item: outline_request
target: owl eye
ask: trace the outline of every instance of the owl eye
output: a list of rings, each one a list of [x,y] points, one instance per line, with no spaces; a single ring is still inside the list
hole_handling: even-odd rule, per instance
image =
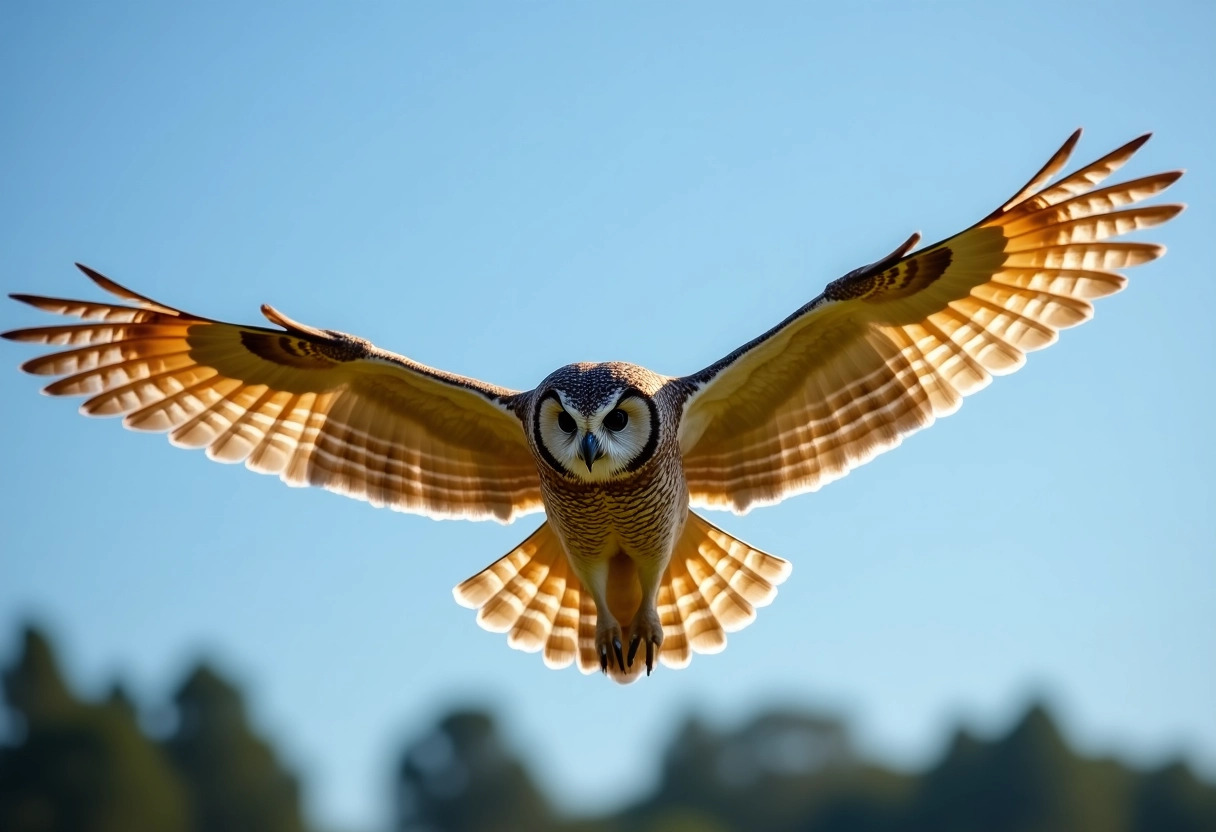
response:
[[[557,421],[559,428],[564,432],[568,434],[574,433],[577,428],[575,421],[564,409],[558,416]]]
[[[617,408],[610,412],[605,418],[603,424],[611,431],[618,432],[624,429],[628,423],[628,415],[624,410]]]

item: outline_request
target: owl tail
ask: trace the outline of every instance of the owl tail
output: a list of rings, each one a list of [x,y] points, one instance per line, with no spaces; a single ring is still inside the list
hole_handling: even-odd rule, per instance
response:
[[[560,540],[547,521],[510,553],[454,588],[454,598],[463,606],[478,610],[477,623],[490,632],[507,632],[509,646],[527,652],[542,651],[546,666],[563,669],[578,658],[584,674],[598,668],[598,661],[588,668],[583,660],[580,641],[590,637],[590,653],[594,655],[595,609],[590,595],[583,592],[579,580],[571,570]]]
[[[691,661],[692,653],[717,653],[726,647],[726,633],[742,629],[755,618],[755,608],[768,605],[791,570],[790,562],[753,548],[691,512],[659,589],[658,608],[665,636],[657,659],[667,667],[683,668]],[[527,652],[542,652],[546,665],[557,669],[576,662],[584,674],[601,669],[594,645],[596,618],[594,603],[570,568],[560,540],[547,522],[511,552],[453,589],[458,604],[478,610],[477,623],[491,632],[507,632],[509,646]],[[625,631],[626,644],[640,598],[636,572],[629,558],[618,557],[610,567],[609,606]],[[630,683],[644,674],[643,662],[637,660],[623,674],[610,663],[610,675],[616,682]]]

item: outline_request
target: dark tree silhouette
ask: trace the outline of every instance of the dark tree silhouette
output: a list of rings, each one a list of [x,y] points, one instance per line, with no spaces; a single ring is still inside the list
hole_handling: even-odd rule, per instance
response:
[[[507,747],[491,714],[468,710],[452,713],[406,748],[395,776],[397,832],[934,832],[1075,832],[1209,832],[1216,829],[1216,787],[1199,779],[1180,761],[1143,773],[1113,760],[1082,757],[1071,750],[1044,708],[1036,704],[1004,737],[983,740],[960,730],[939,762],[919,774],[891,771],[859,755],[840,721],[794,711],[770,711],[733,730],[719,730],[690,719],[665,752],[655,792],[633,805],[602,817],[565,818],[554,811],[519,757]],[[0,747],[0,832],[304,832],[297,785],[268,744],[253,733],[238,689],[206,665],[193,670],[177,692],[178,725],[160,746],[139,731],[137,706],[119,683],[101,703],[83,702],[74,695],[60,672],[46,637],[27,629],[19,656],[3,676],[5,700],[18,734],[14,745]]]
[[[712,818],[732,829],[815,829],[866,832],[885,828],[892,806],[907,794],[911,778],[882,770],[865,763],[856,754],[844,725],[837,720],[786,711],[766,713],[735,730],[715,732],[694,719],[685,724],[667,754],[659,789],[650,799],[623,813],[620,819],[632,825],[648,823],[654,816]]]
[[[1129,830],[1127,816],[1130,773],[1114,762],[1079,758],[1069,749],[1044,708],[1036,704],[1025,715],[1004,739],[994,742],[980,742],[963,733],[957,736],[945,758],[923,777],[908,828],[961,832],[978,828],[995,832],[1073,832],[1080,829]]]
[[[1202,782],[1182,762],[1174,762],[1142,777],[1135,789],[1132,829],[1162,832],[1209,832],[1216,829],[1216,789]]]
[[[112,700],[100,705],[82,703],[71,694],[60,673],[49,643],[37,630],[26,629],[20,657],[4,676],[5,698],[24,735],[16,746],[0,749],[0,829],[10,832],[188,832],[187,816],[180,785],[160,751],[141,734],[129,702]]]
[[[197,832],[303,832],[297,781],[280,767],[270,746],[251,732],[239,691],[210,668],[202,664],[190,674],[175,696],[179,725],[165,745],[187,788],[193,828]]]
[[[444,718],[433,731],[408,747],[400,763],[398,798],[398,831],[423,830],[442,832],[512,832],[519,830],[543,831],[554,827],[553,816],[543,796],[522,764],[504,745],[491,716],[478,711],[462,711]]]

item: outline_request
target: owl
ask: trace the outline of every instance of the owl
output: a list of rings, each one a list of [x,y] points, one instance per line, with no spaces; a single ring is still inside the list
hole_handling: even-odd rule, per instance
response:
[[[225,323],[192,314],[133,292],[81,265],[88,278],[124,303],[64,300],[15,293],[15,300],[84,322],[14,330],[3,337],[58,348],[22,365],[31,374],[60,377],[44,389],[50,395],[87,395],[81,410],[91,416],[120,416],[127,429],[167,433],[170,443],[280,478],[290,486],[317,486],[393,509],[439,517],[500,520],[544,510],[547,520],[516,548],[455,588],[456,601],[477,610],[477,623],[556,668],[571,665],[629,683],[656,666],[685,667],[694,653],[716,653],[769,602],[792,569],[787,561],[750,546],[693,511],[694,507],[746,511],[821,487],[960,407],[963,398],[1024,364],[1026,354],[1055,342],[1058,331],[1090,319],[1093,300],[1124,288],[1121,270],[1160,257],[1161,245],[1108,239],[1165,222],[1184,207],[1170,204],[1130,207],[1172,185],[1182,172],[1162,173],[1098,188],[1148,140],[1145,135],[1052,184],[1081,135],[1078,129],[1018,193],[970,229],[920,249],[917,233],[880,260],[848,273],[777,325],[696,373],[672,378],[629,363],[572,363],[522,393],[422,365],[354,336],[297,322],[267,305],[261,310],[274,328]]]

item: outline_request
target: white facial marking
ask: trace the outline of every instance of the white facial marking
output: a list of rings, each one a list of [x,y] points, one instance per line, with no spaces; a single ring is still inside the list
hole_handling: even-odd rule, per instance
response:
[[[651,412],[645,401],[633,395],[620,401],[621,391],[617,391],[607,404],[591,414],[583,414],[573,407],[560,389],[557,393],[560,401],[549,398],[542,403],[539,418],[540,438],[548,451],[566,471],[586,482],[601,482],[617,478],[645,448],[651,433]],[[601,456],[593,462],[590,471],[580,454],[582,443],[588,433],[594,436],[599,445]],[[625,424],[618,430],[612,430],[604,421],[618,408],[625,414]],[[571,417],[575,430],[569,433],[561,429],[563,411]],[[614,416],[607,421],[614,426],[620,425],[620,416]]]

